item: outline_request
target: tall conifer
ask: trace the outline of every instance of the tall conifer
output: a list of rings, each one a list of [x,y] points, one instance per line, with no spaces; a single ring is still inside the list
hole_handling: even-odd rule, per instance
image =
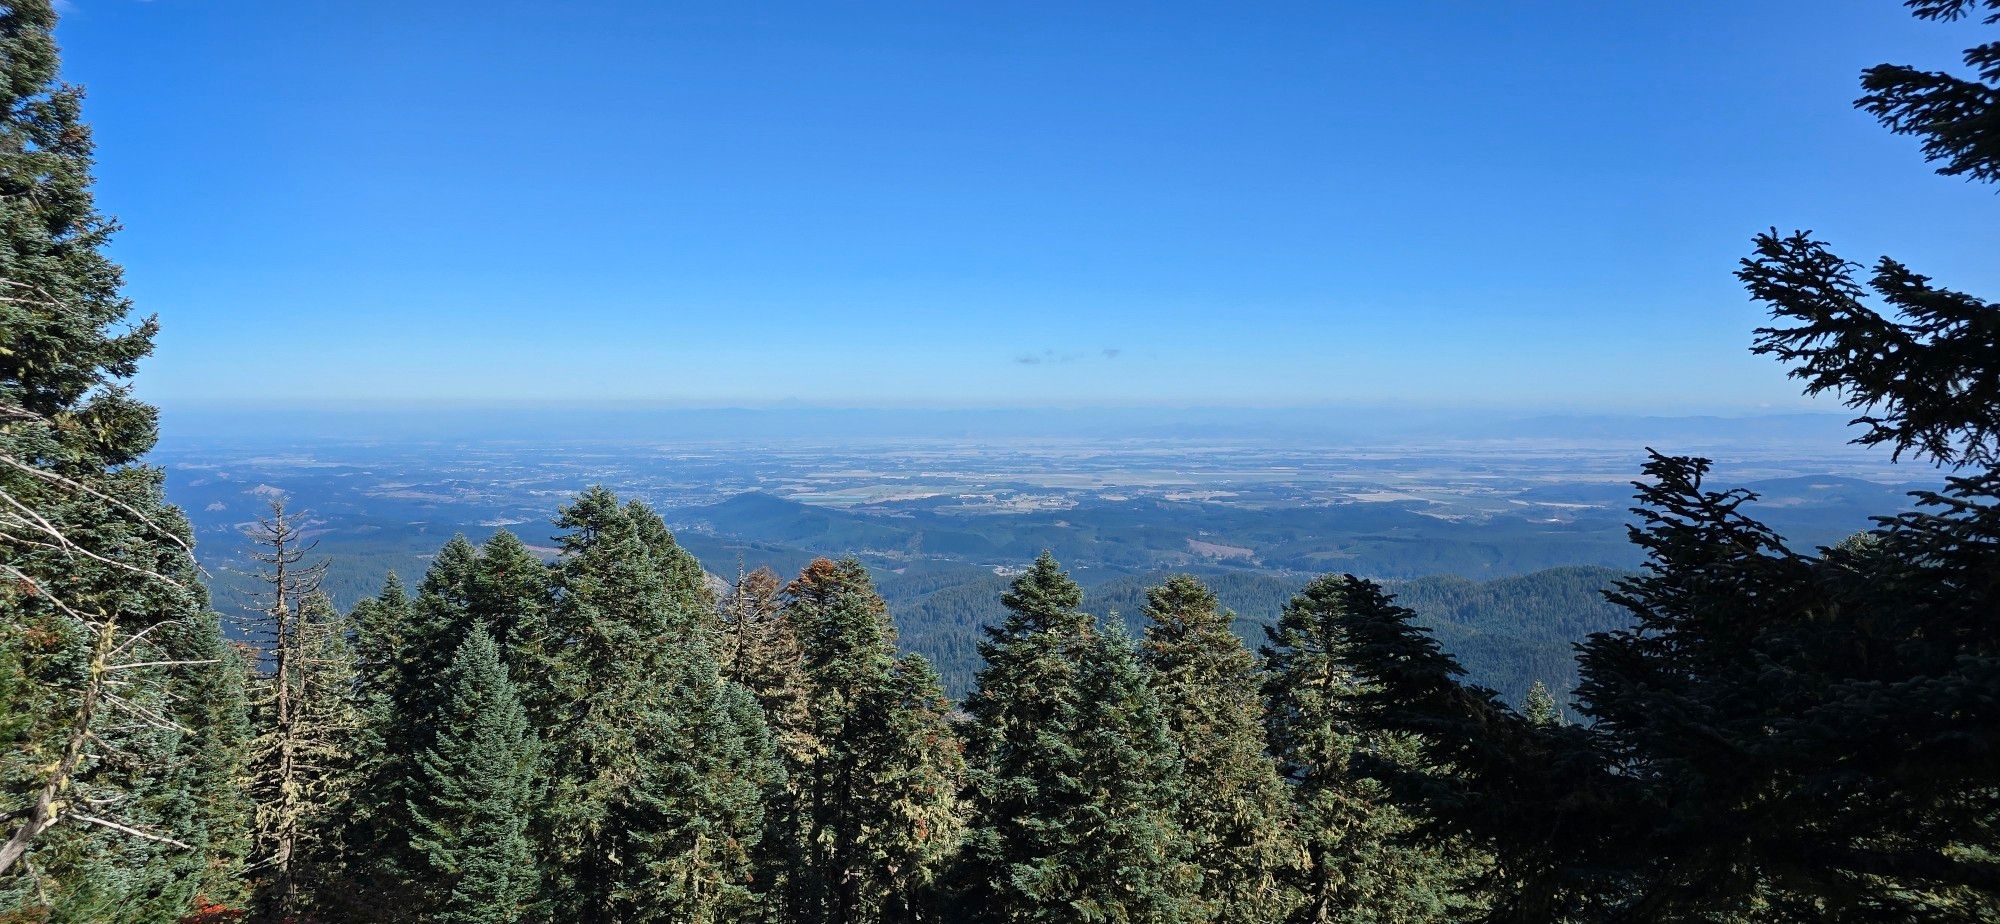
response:
[[[1143,678],[1130,643],[1121,633],[1101,638],[1093,619],[1081,611],[1082,592],[1046,552],[1002,596],[1010,615],[1000,625],[989,627],[981,651],[987,661],[966,707],[973,717],[968,743],[974,812],[963,872],[970,905],[993,921],[1180,920],[1198,879],[1166,806],[1177,780],[1175,756],[1156,701]]]
[[[1303,847],[1304,863],[1284,871],[1299,894],[1297,906],[1286,920],[1303,924],[1338,922],[1410,922],[1444,920],[1454,909],[1455,868],[1437,849],[1405,846],[1400,839],[1414,827],[1367,771],[1369,763],[1411,760],[1407,747],[1391,738],[1369,735],[1354,718],[1363,692],[1349,665],[1353,653],[1341,630],[1340,619],[1354,608],[1376,605],[1371,585],[1349,578],[1325,577],[1311,583],[1287,605],[1263,649],[1269,746],[1291,788],[1295,825]]]
[[[417,866],[420,918],[440,924],[511,924],[519,919],[537,881],[526,834],[535,768],[535,739],[490,633],[469,632],[440,685],[446,693],[432,719],[434,736],[415,762],[419,783],[407,808]]]
[[[926,663],[896,658],[893,623],[859,562],[820,560],[811,563],[787,589],[786,619],[801,632],[807,727],[816,746],[787,767],[789,784],[777,815],[789,822],[780,834],[796,839],[798,867],[785,877],[784,914],[787,920],[855,923],[911,920],[926,909],[939,864],[958,846],[957,795],[962,769],[957,743],[949,732],[941,689]]]
[[[1230,628],[1233,617],[1197,579],[1182,574],[1148,591],[1143,659],[1167,729],[1180,755],[1181,779],[1171,804],[1202,875],[1199,908],[1200,920],[1232,924],[1283,921],[1294,895],[1284,884],[1284,873],[1298,851],[1291,839],[1287,794],[1266,748],[1256,661]]]
[[[761,793],[777,771],[756,700],[740,687],[723,682],[702,623],[712,601],[660,571],[657,563],[679,551],[649,510],[623,507],[609,491],[596,487],[561,513],[560,593],[552,617],[552,632],[567,643],[553,659],[553,690],[566,711],[562,721],[546,731],[547,810],[537,826],[542,854],[552,862],[551,897],[560,913],[585,922],[712,922],[743,913],[753,901],[749,859],[763,828]]]
[[[92,195],[93,134],[81,118],[82,90],[60,81],[54,10],[47,0],[0,4],[0,345],[0,636],[0,671],[6,672],[0,722],[14,742],[0,757],[0,905],[41,910],[54,920],[121,921],[185,908],[198,884],[208,822],[190,815],[211,806],[192,791],[192,747],[202,708],[193,695],[214,653],[188,641],[214,634],[194,568],[188,524],[163,501],[160,471],[138,462],[156,442],[155,410],[131,397],[127,382],[151,347],[156,325],[151,318],[129,319],[120,270],[102,251],[117,225],[97,210]]]

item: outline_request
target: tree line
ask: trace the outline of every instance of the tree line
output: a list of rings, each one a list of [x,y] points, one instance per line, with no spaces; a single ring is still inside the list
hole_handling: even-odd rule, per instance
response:
[[[25,922],[414,921],[755,922],[1996,921],[2000,907],[2000,306],[1942,286],[1895,260],[1853,265],[1807,234],[1762,234],[1737,276],[1774,318],[1754,347],[1855,409],[1862,442],[1947,469],[1944,487],[1834,548],[1800,551],[1753,518],[1754,495],[1711,486],[1708,460],[1654,453],[1643,472],[1631,535],[1649,563],[1609,595],[1633,622],[1584,642],[1568,707],[1541,687],[1516,712],[1483,687],[1381,586],[1351,574],[1321,577],[1291,600],[1254,654],[1199,580],[1175,577],[1150,590],[1139,634],[1094,616],[1056,560],[1046,554],[1012,580],[963,708],[947,701],[929,664],[897,652],[895,622],[858,562],[815,560],[795,576],[743,573],[719,593],[650,507],[592,488],[561,509],[552,563],[509,534],[444,546],[414,588],[395,581],[346,614],[319,594],[308,523],[280,505],[261,525],[266,606],[231,639],[207,604],[187,527],[145,462],[157,418],[127,387],[157,328],[130,315],[90,191],[91,143],[78,89],[60,82],[47,2],[0,4],[0,651],[0,920]],[[1866,71],[1861,105],[1952,177],[2000,180],[2000,41],[1968,50],[1972,78],[1886,65]],[[1918,17],[2000,23],[2000,0],[1912,0]]]

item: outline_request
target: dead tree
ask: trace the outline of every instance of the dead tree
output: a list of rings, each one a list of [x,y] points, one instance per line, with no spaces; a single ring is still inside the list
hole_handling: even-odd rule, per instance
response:
[[[305,561],[318,543],[302,534],[302,514],[288,513],[283,496],[271,500],[269,516],[260,518],[249,534],[260,549],[251,556],[264,566],[259,578],[269,587],[263,594],[267,606],[243,621],[241,632],[257,650],[257,693],[250,704],[260,726],[251,746],[258,857],[252,866],[266,884],[262,893],[280,918],[289,917],[298,905],[296,868],[303,823],[313,808],[303,803],[301,702],[310,665],[303,663],[301,644],[307,600],[318,594],[326,564]]]

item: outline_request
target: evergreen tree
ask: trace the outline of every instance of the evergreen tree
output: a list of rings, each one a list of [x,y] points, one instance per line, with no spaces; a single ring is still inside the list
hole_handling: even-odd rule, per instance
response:
[[[411,856],[404,810],[409,792],[406,742],[415,734],[409,723],[401,720],[397,699],[405,681],[404,651],[415,625],[415,608],[399,577],[392,570],[378,596],[358,602],[349,615],[356,672],[356,699],[362,722],[354,741],[354,774],[358,784],[350,805],[344,839],[358,861],[350,873],[357,890],[372,897],[382,921],[400,921],[416,902],[411,890]]]
[[[211,827],[194,786],[191,730],[202,724],[197,686],[210,661],[191,641],[214,629],[192,560],[188,526],[162,498],[160,472],[138,462],[156,442],[155,412],[129,395],[127,381],[152,346],[153,320],[128,321],[120,270],[102,251],[116,225],[97,211],[91,194],[92,136],[80,117],[82,91],[60,81],[54,10],[46,0],[0,4],[0,344],[0,587],[0,725],[14,744],[0,756],[0,903],[57,921],[127,921],[174,913],[191,903],[208,847],[199,841]]]
[[[547,808],[536,827],[542,854],[552,860],[550,898],[561,914],[585,922],[712,922],[743,913],[751,903],[750,857],[763,827],[761,793],[778,772],[755,700],[742,688],[723,682],[701,623],[713,602],[670,583],[655,564],[664,556],[661,536],[650,533],[650,511],[637,518],[608,491],[596,487],[564,509],[553,636],[569,640],[554,659],[553,688],[566,709],[565,719],[546,731]]]
[[[1709,461],[1655,453],[1645,468],[1632,537],[1649,558],[1645,573],[1622,583],[1611,598],[1632,613],[1635,628],[1596,635],[1583,647],[1577,699],[1588,728],[1535,726],[1456,679],[1459,665],[1378,593],[1340,618],[1358,669],[1376,686],[1364,718],[1376,727],[1421,733],[1432,771],[1398,781],[1398,791],[1438,820],[1491,846],[1501,874],[1494,917],[1510,920],[1993,920],[2000,917],[2000,789],[1994,786],[2000,646],[1994,619],[2000,548],[2000,357],[1993,328],[2000,306],[1936,285],[1893,260],[1880,260],[1870,278],[1807,235],[1762,234],[1738,276],[1779,322],[1758,332],[1757,352],[1785,360],[1810,392],[1836,392],[1860,413],[1861,441],[1955,469],[1942,491],[1916,493],[1917,510],[1882,520],[1870,540],[1803,555],[1751,515],[1754,494],[1708,487]],[[1967,51],[1976,79],[1884,66],[1867,72],[1862,104],[1895,131],[1920,135],[1943,173],[1995,180],[2000,41]],[[1984,9],[1988,27],[2000,24],[2000,2],[1919,0],[1908,5],[1921,17],[1950,19]]]
[[[786,920],[840,922],[914,920],[928,905],[926,892],[940,864],[958,845],[957,794],[963,767],[934,675],[921,660],[899,661],[895,655],[893,625],[863,566],[851,559],[835,563],[820,558],[787,587],[786,619],[801,631],[807,727],[817,746],[787,768],[786,797],[775,814],[788,822],[778,833],[795,840],[799,866],[785,877],[782,914]]]
[[[967,833],[962,793],[966,777],[964,747],[953,724],[955,706],[945,694],[940,677],[925,658],[914,654],[900,657],[891,672],[882,722],[868,724],[878,730],[866,747],[876,757],[872,764],[870,787],[888,797],[872,800],[869,806],[875,817],[863,820],[876,843],[873,849],[883,874],[883,896],[879,920],[901,924],[950,919],[940,907],[942,887]]]
[[[250,747],[254,732],[248,708],[249,657],[241,646],[223,641],[219,625],[203,626],[199,647],[214,661],[192,677],[188,696],[198,707],[192,727],[191,761],[192,793],[200,802],[199,816],[205,827],[200,840],[203,845],[196,895],[212,905],[239,910],[248,906],[248,865],[255,849],[252,840],[255,807],[247,792]]]
[[[1543,682],[1537,680],[1532,683],[1523,702],[1522,715],[1531,724],[1538,726],[1557,726],[1567,724],[1568,721],[1560,705]]]
[[[415,894],[424,888],[425,862],[412,841],[414,833],[403,817],[404,807],[425,797],[426,775],[419,764],[437,732],[434,718],[453,695],[447,681],[458,650],[475,629],[492,636],[517,698],[530,715],[531,728],[559,722],[563,708],[553,688],[553,659],[561,641],[552,636],[549,621],[553,606],[552,573],[521,541],[502,529],[478,547],[457,535],[435,555],[412,601],[393,574],[378,597],[358,604],[353,614],[363,704],[370,717],[359,760],[369,782],[351,815],[357,845],[366,845],[369,889],[387,898],[379,915],[395,915],[416,906]]]
[[[536,883],[525,829],[531,804],[535,739],[489,632],[469,632],[440,686],[447,691],[431,722],[436,733],[415,764],[421,783],[407,809],[418,866],[420,918],[442,924],[509,924],[520,919],[524,903]]]
[[[1297,922],[1407,922],[1446,920],[1453,909],[1454,868],[1440,850],[1408,847],[1399,839],[1413,828],[1378,782],[1366,774],[1370,765],[1409,763],[1415,756],[1397,741],[1357,728],[1353,714],[1362,691],[1347,664],[1351,656],[1339,619],[1352,606],[1371,604],[1366,585],[1330,576],[1312,582],[1284,610],[1277,624],[1266,629],[1264,692],[1270,749],[1291,789],[1295,826],[1303,843],[1304,864],[1284,871],[1298,892],[1298,903],[1286,920]]]
[[[782,605],[782,583],[770,568],[762,568],[740,575],[718,608],[718,653],[725,678],[751,691],[763,708],[773,741],[789,765],[803,761],[812,744],[807,709],[804,660],[798,628],[793,621],[802,611]]]
[[[548,567],[517,537],[503,528],[481,545],[468,590],[467,617],[475,623],[483,623],[492,635],[518,696],[540,725],[553,721],[555,705],[550,701],[552,660],[560,641],[551,637],[549,618],[553,605],[552,576]]]
[[[994,921],[1181,920],[1180,904],[1198,883],[1166,808],[1175,782],[1173,751],[1158,708],[1124,637],[1101,638],[1091,617],[1080,611],[1081,591],[1045,552],[1002,597],[1010,616],[998,626],[988,627],[978,688],[966,703],[973,720],[968,742],[974,819],[963,870],[970,903]]]
[[[1181,760],[1181,781],[1172,801],[1174,814],[1201,869],[1202,885],[1196,908],[1199,920],[1230,924],[1283,921],[1294,895],[1283,883],[1285,868],[1298,853],[1289,829],[1287,794],[1265,746],[1256,662],[1230,628],[1234,618],[1197,579],[1182,574],[1147,592],[1146,614],[1152,622],[1146,633],[1142,654],[1149,681]]]

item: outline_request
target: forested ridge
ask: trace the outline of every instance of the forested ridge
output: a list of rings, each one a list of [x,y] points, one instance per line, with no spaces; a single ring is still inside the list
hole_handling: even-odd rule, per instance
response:
[[[859,561],[815,559],[794,573],[735,573],[721,594],[653,508],[595,487],[552,512],[559,553],[547,562],[511,533],[445,543],[430,564],[342,613],[327,600],[309,532],[283,500],[261,521],[262,610],[227,633],[208,603],[183,519],[144,460],[156,437],[155,413],[127,390],[157,326],[132,314],[104,245],[116,225],[96,209],[80,91],[59,81],[49,3],[0,4],[0,649],[0,922],[844,922],[2000,921],[2000,306],[1942,286],[1890,258],[1864,269],[1807,234],[1760,234],[1737,276],[1772,319],[1752,347],[1857,410],[1858,442],[1946,471],[1944,487],[1832,548],[1796,549],[1758,521],[1755,495],[1710,484],[1710,461],[1655,452],[1634,485],[1638,574],[1578,570],[1524,583],[1433,581],[1387,587],[1347,574],[1314,579],[1251,629],[1196,577],[1175,574],[1105,594],[1097,606],[1047,553],[994,590],[999,619],[984,619],[970,691],[960,706],[927,659],[901,652],[896,615]],[[2000,41],[1967,51],[1971,78],[1886,65],[1865,72],[1860,107],[1920,144],[1940,172],[1987,185],[2000,179]],[[1518,660],[1500,692],[1464,680],[1486,630],[1473,615],[1498,611],[1586,637],[1573,662]],[[1918,17],[2000,25],[2000,0],[1912,0]]]

